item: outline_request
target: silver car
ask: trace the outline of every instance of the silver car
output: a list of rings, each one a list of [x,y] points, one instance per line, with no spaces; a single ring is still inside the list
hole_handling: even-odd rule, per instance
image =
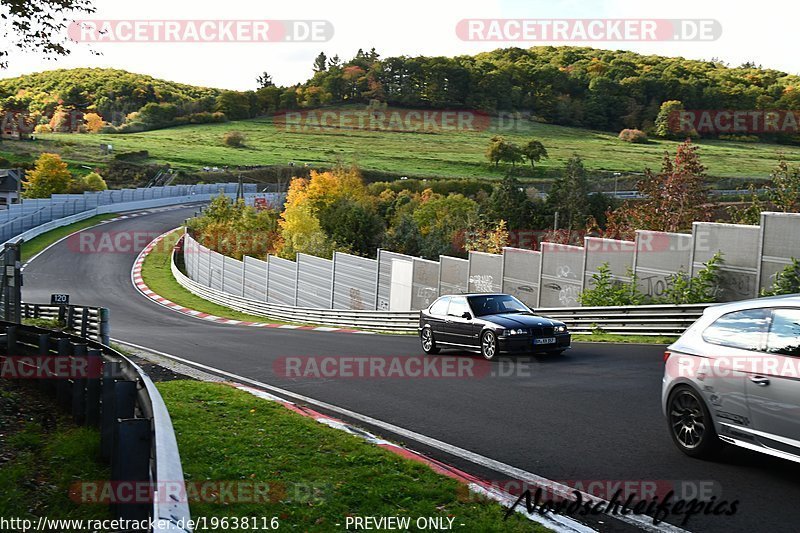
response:
[[[665,366],[662,389],[662,406],[674,444],[686,454],[695,457],[712,456],[724,442],[777,457],[800,462],[800,294],[711,306],[664,354]]]

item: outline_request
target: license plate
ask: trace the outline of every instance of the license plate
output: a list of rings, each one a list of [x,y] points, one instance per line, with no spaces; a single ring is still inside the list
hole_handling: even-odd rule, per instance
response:
[[[557,340],[553,337],[548,337],[546,338],[535,338],[534,340],[534,344],[555,344]]]

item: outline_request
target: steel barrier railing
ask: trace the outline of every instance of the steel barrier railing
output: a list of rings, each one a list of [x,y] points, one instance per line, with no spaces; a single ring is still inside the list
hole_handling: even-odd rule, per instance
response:
[[[336,310],[296,307],[264,302],[228,293],[199,284],[185,275],[175,263],[177,245],[172,253],[171,270],[177,282],[192,293],[206,300],[240,312],[284,321],[390,331],[416,331],[419,323],[419,311],[398,312],[363,310]],[[609,307],[539,308],[536,312],[548,317],[564,321],[573,333],[582,334],[600,330],[606,333],[625,335],[679,335],[701,316],[708,304],[689,305],[656,305]]]
[[[107,308],[70,305],[56,305],[29,303],[22,303],[21,308],[22,319],[38,319],[57,320],[67,332],[75,334],[81,337],[90,339],[109,345],[109,312]]]
[[[3,369],[16,368],[36,380],[41,388],[53,394],[60,405],[67,409],[76,423],[99,428],[101,439],[101,456],[111,464],[110,489],[129,483],[139,496],[148,495],[133,503],[115,503],[112,507],[117,517],[128,520],[154,519],[151,531],[191,531],[188,526],[190,517],[182,468],[172,423],[162,398],[150,378],[125,355],[96,341],[62,332],[0,321],[0,357]],[[8,357],[19,358],[9,365]]]

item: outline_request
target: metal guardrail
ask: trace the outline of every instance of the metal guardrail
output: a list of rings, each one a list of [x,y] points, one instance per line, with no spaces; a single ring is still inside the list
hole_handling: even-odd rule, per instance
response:
[[[23,357],[15,365],[25,365],[28,372],[32,372],[41,388],[55,395],[57,402],[69,411],[75,423],[99,428],[101,433],[101,456],[111,462],[111,487],[119,487],[119,483],[135,483],[132,489],[149,488],[149,501],[111,505],[118,518],[133,520],[153,519],[153,531],[192,531],[186,528],[190,517],[181,463],[172,423],[162,398],[153,383],[137,365],[121,353],[96,341],[61,332],[0,321],[0,340],[0,358],[4,359],[10,356]]]
[[[25,200],[22,204],[11,204],[6,211],[0,211],[0,242],[18,242],[20,238],[27,240],[47,231],[100,214],[122,212],[128,210],[152,208],[191,202],[208,201],[221,193],[234,198],[238,186],[235,182],[226,184],[180,185],[151,188],[108,190],[100,192],[88,192],[81,195],[54,195],[50,198]],[[245,184],[245,195],[253,196],[257,190],[254,184]]]
[[[624,335],[666,335],[673,336],[680,335],[699,318],[710,304],[693,304],[691,305],[653,305],[631,306],[586,307],[540,309],[536,311],[548,317],[565,322],[573,333],[591,333],[597,329],[605,333]]]
[[[104,308],[70,305],[56,305],[29,303],[22,303],[21,308],[22,319],[43,319],[56,320],[61,323],[67,332],[108,345],[110,332],[109,317],[109,310]]]
[[[180,243],[173,249],[171,264],[172,273],[179,284],[194,294],[208,301],[248,314],[293,322],[389,331],[416,331],[419,323],[419,311],[398,312],[363,310],[334,310],[296,307],[263,302],[228,293],[199,284],[186,276],[178,267],[175,260]],[[701,316],[708,304],[689,305],[658,305],[610,307],[540,308],[535,311],[550,318],[564,321],[573,333],[584,334],[599,330],[608,333],[623,335],[679,335]]]

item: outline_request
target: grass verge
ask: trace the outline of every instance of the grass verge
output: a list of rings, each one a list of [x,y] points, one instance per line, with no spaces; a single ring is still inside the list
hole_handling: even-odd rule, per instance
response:
[[[180,285],[175,279],[171,270],[171,257],[172,249],[183,233],[183,229],[178,229],[165,236],[159,245],[154,247],[145,259],[142,265],[142,278],[149,288],[157,294],[175,303],[191,309],[229,319],[245,321],[280,323],[280,321],[259,316],[242,313],[208,301],[192,293]]]
[[[654,335],[656,336],[638,335],[624,335],[604,333],[593,333],[589,334],[573,334],[572,340],[578,342],[594,342],[617,343],[657,344],[671,344],[679,338],[675,336]]]
[[[422,465],[396,455],[360,438],[326,426],[290,411],[279,405],[225,385],[192,381],[171,381],[157,384],[173,420],[187,482],[226,481],[246,481],[261,484],[263,496],[259,502],[225,503],[219,501],[190,503],[192,517],[277,517],[283,527],[299,531],[326,531],[345,530],[346,516],[407,516],[414,522],[419,517],[453,518],[453,529],[468,531],[548,531],[517,514],[503,521],[504,509],[498,504],[469,493],[465,486]]]
[[[77,504],[68,497],[71,484],[81,481],[96,481],[110,478],[110,468],[100,460],[100,435],[98,430],[74,425],[69,418],[54,407],[51,399],[27,384],[17,384],[7,380],[0,380],[0,488],[0,517],[17,518],[35,520],[41,515],[56,519],[112,519],[109,507],[104,504]]]
[[[21,261],[24,263],[47,247],[61,239],[75,232],[95,225],[101,222],[119,216],[115,213],[110,213],[95,216],[85,220],[54,229],[36,237],[22,244],[21,253]]]

